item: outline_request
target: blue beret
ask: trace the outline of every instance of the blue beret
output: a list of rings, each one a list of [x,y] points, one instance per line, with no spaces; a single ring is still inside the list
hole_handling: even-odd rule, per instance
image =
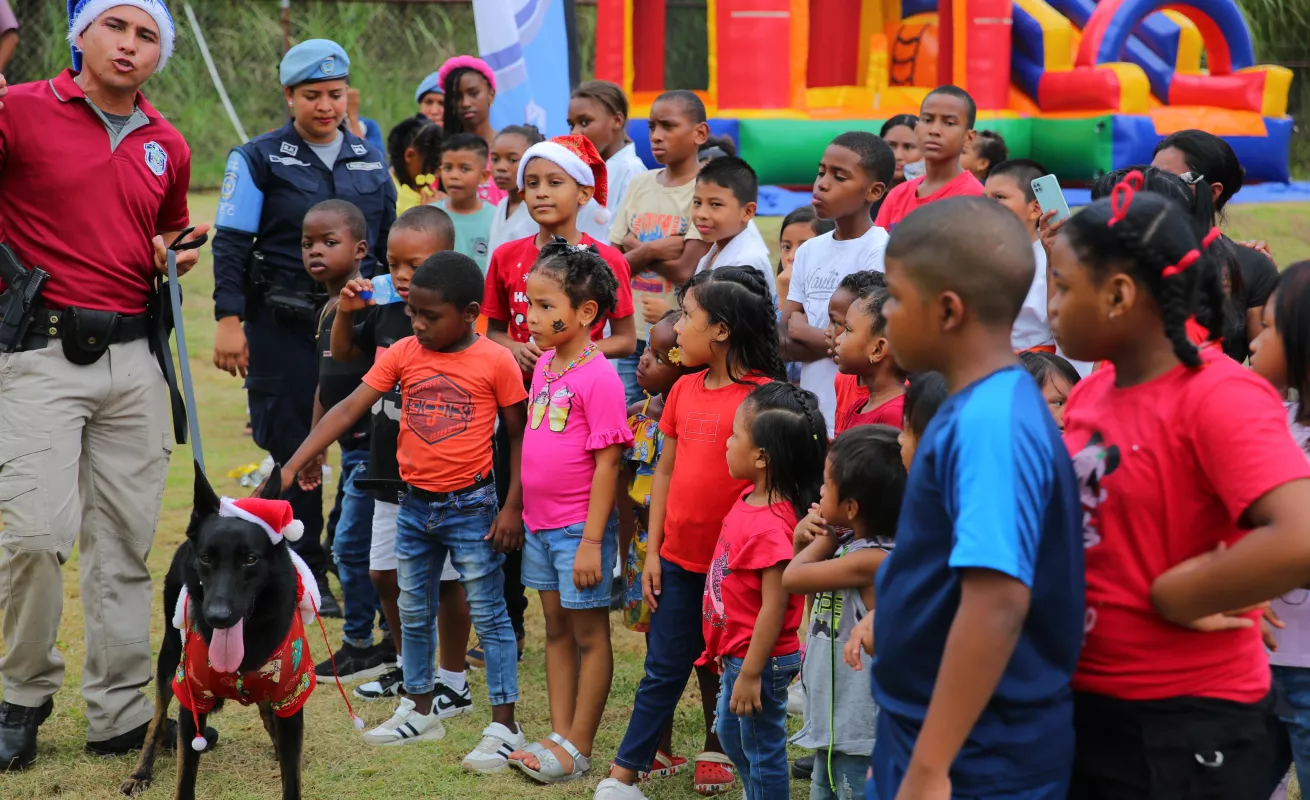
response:
[[[292,87],[309,82],[344,79],[348,77],[350,63],[349,58],[343,48],[334,41],[323,39],[314,39],[305,41],[291,48],[282,59],[279,70],[281,84],[285,87]]]
[[[444,95],[440,78],[440,72],[434,71],[424,78],[417,87],[415,94],[415,103],[419,102],[425,94],[432,92]]]

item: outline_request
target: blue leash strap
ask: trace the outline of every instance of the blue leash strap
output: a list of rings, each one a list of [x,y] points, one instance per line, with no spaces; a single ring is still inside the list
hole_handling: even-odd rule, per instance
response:
[[[173,325],[176,336],[176,343],[182,384],[185,398],[186,414],[190,434],[193,457],[203,473],[205,466],[202,443],[183,321],[179,277],[177,269],[177,253],[181,250],[199,249],[207,240],[208,236],[203,236],[195,241],[182,244],[182,239],[195,229],[189,228],[181,233],[168,248],[166,256]]]

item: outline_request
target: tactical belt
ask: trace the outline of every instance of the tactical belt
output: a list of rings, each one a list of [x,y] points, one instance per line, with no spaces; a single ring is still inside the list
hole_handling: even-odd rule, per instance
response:
[[[63,338],[67,310],[55,310],[37,306],[33,312],[33,320],[28,332],[24,338],[20,350],[24,351],[37,350],[45,348],[51,339]],[[89,336],[86,344],[93,348],[130,342],[148,337],[150,330],[149,314],[143,313],[136,315],[119,315],[115,326],[109,335],[107,344],[98,341],[94,335]]]

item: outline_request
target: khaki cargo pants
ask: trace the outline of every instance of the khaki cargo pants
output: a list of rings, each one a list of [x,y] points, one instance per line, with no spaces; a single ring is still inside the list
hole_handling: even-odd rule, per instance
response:
[[[146,560],[157,526],[173,440],[167,386],[145,339],[113,346],[92,366],[77,366],[67,362],[57,339],[43,349],[0,356],[0,562],[0,605],[6,654],[0,661],[4,700],[21,706],[38,707],[61,687],[66,667],[56,645],[64,598],[61,568],[78,542],[81,598],[85,616],[85,659],[82,677],[89,741],[102,741],[130,731],[151,719],[154,701],[139,691],[150,681],[152,590]]]

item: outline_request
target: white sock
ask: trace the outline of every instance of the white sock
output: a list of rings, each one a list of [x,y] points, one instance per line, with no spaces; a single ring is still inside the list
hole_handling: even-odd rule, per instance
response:
[[[438,681],[444,684],[459,692],[465,691],[467,684],[465,671],[455,672],[448,671],[442,668],[438,667]]]

